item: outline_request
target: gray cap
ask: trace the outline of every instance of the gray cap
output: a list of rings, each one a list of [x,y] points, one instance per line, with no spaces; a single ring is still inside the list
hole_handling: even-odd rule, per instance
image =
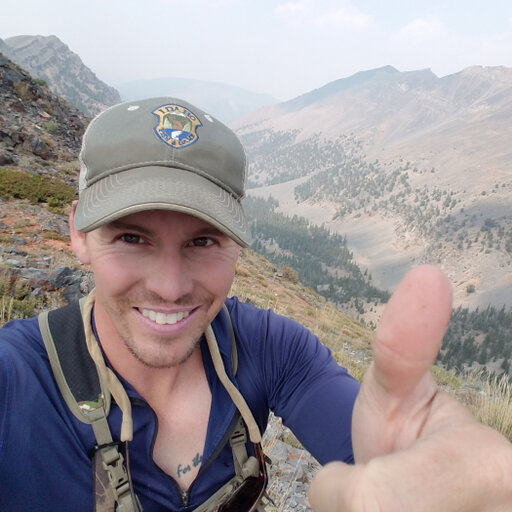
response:
[[[78,202],[74,223],[77,230],[87,232],[121,217],[144,210],[164,209],[182,212],[195,216],[215,226],[242,246],[247,246],[249,238],[245,216],[241,203],[245,189],[247,161],[244,149],[237,137],[227,126],[185,101],[172,98],[153,98],[140,101],[121,103],[102,112],[91,122],[84,135],[80,158],[81,165]]]

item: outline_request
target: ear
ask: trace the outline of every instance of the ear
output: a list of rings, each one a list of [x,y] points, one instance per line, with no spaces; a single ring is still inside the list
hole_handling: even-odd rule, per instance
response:
[[[69,217],[69,230],[71,242],[71,247],[75,255],[79,261],[83,264],[89,264],[90,260],[89,256],[88,249],[86,242],[86,234],[75,229],[74,222],[74,217],[76,209],[77,201],[73,201],[71,211]]]

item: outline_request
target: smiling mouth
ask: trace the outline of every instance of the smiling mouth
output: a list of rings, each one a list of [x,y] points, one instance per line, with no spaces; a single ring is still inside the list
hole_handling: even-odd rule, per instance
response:
[[[181,312],[168,314],[160,312],[156,312],[152,310],[144,309],[139,309],[140,313],[145,317],[160,325],[172,325],[177,323],[185,318],[189,316],[190,312]]]

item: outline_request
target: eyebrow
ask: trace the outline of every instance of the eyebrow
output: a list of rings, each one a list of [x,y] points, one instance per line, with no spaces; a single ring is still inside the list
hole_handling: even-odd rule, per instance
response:
[[[121,219],[117,219],[109,223],[104,227],[117,230],[136,231],[140,232],[144,234],[151,234],[152,230],[143,227],[137,224],[129,223],[125,222]]]
[[[139,232],[145,235],[151,235],[154,231],[135,223],[130,223],[126,222],[120,219],[108,223],[105,227],[114,229],[118,230],[135,231]],[[205,236],[220,236],[229,238],[227,234],[222,231],[214,226],[205,223],[205,225],[198,228],[191,234],[190,238],[195,238]]]

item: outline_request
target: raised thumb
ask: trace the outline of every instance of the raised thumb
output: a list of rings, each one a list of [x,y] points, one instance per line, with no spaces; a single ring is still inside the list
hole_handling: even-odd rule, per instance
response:
[[[442,271],[434,266],[422,266],[414,269],[407,274],[394,292],[385,309],[379,326],[374,336],[374,376],[379,384],[390,394],[399,395],[406,395],[429,369],[436,359],[451,313],[452,294],[450,284]]]

